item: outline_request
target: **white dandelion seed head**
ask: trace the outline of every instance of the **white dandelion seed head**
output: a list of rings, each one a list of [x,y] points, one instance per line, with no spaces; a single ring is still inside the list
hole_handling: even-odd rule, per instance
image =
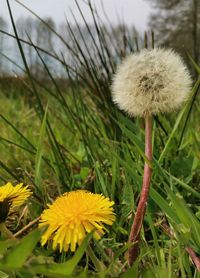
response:
[[[192,80],[188,70],[182,60],[181,57],[172,50],[161,49],[157,48],[158,49],[148,50],[144,49],[139,53],[135,53],[125,58],[121,65],[118,66],[116,74],[114,75],[112,87],[112,93],[113,101],[123,110],[132,116],[139,116],[141,117],[147,114],[156,114],[160,112],[170,112],[180,107],[188,98],[192,83]]]

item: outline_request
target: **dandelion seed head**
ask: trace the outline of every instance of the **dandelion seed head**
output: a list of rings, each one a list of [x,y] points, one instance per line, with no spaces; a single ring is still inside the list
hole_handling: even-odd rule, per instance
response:
[[[53,204],[48,206],[41,215],[40,226],[47,226],[47,229],[43,235],[41,239],[41,244],[45,245],[49,239],[53,242],[52,246],[54,250],[59,246],[60,253],[62,250],[66,251],[70,248],[72,252],[74,252],[77,244],[80,244],[87,234],[94,230],[93,234],[94,238],[98,239],[104,234],[105,230],[104,224],[112,225],[115,219],[115,215],[113,209],[114,202],[111,201],[107,198],[100,194],[94,194],[84,190],[79,190],[75,191],[69,192],[57,198]]]
[[[146,114],[156,114],[160,112],[170,112],[180,107],[188,98],[192,82],[189,72],[182,60],[180,56],[171,50],[162,49],[147,50],[145,49],[138,53],[135,53],[125,58],[121,65],[118,66],[116,74],[114,75],[112,87],[112,93],[113,101],[123,110],[132,116],[138,116],[142,117]]]

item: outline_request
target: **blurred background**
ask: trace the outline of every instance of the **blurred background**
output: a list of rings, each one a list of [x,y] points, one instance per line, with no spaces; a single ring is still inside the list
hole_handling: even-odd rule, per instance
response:
[[[101,0],[90,1],[93,8],[98,14],[98,19],[103,27],[106,29],[111,41],[116,40],[119,48],[123,50],[124,44],[128,43],[132,47],[131,52],[143,46],[144,31],[148,33],[153,31],[155,35],[155,45],[160,46],[172,47],[177,51],[188,61],[187,57],[188,53],[198,64],[200,48],[199,46],[200,26],[199,21],[200,11],[199,7],[200,1],[196,0]],[[11,6],[19,37],[36,45],[50,52],[62,53],[63,57],[73,63],[73,59],[66,49],[66,47],[63,43],[50,28],[54,29],[60,36],[72,46],[74,42],[69,33],[69,25],[80,44],[83,44],[80,33],[85,37],[88,45],[92,44],[90,31],[97,37],[94,20],[88,2],[83,0],[58,0],[60,1],[48,0],[48,6],[46,1],[34,0],[36,1],[10,1]],[[19,67],[14,64],[22,65],[21,59],[16,47],[16,40],[1,32],[0,37],[0,74],[12,74],[21,72]],[[41,65],[37,54],[32,46],[25,44],[24,49],[30,69],[35,74],[41,74]],[[0,0],[0,29],[6,32],[13,33],[7,6],[5,0]],[[62,66],[49,56],[43,54],[46,62],[57,76],[61,76],[65,75],[65,71]],[[44,25],[33,13],[45,20],[50,27]],[[84,21],[85,19],[89,26],[89,31]],[[9,61],[4,55],[7,56],[14,61]]]

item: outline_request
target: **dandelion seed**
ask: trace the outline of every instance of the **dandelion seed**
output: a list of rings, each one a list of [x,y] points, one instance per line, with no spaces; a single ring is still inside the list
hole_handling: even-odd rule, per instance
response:
[[[170,112],[180,107],[188,98],[191,87],[192,81],[189,73],[180,56],[171,50],[159,49],[147,50],[145,49],[138,53],[133,54],[126,58],[118,68],[116,73],[113,79],[112,92],[113,101],[123,110],[132,116],[138,116],[142,117],[148,114],[156,114],[160,112]]]
[[[53,240],[52,248],[56,249],[58,245],[61,253],[62,250],[66,251],[70,248],[72,252],[75,251],[77,244],[80,244],[85,237],[87,233],[94,231],[93,235],[95,239],[99,239],[104,233],[105,228],[104,224],[112,225],[115,219],[115,215],[113,209],[114,202],[111,201],[107,198],[100,194],[94,194],[84,190],[79,190],[75,191],[69,192],[57,198],[52,205],[48,205],[48,209],[44,210],[41,216],[40,226],[44,226],[47,225],[48,227],[46,231],[43,235],[41,239],[41,244],[45,245],[48,240]]]
[[[6,218],[17,209],[17,207],[21,206],[32,194],[32,193],[28,188],[28,186],[23,186],[23,184],[21,183],[14,186],[13,186],[10,182],[0,187],[0,223],[5,222]]]

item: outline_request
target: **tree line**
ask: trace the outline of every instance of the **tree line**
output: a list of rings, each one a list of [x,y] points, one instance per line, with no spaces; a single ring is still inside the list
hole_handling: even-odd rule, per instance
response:
[[[188,62],[188,56],[189,54],[198,65],[200,61],[200,0],[146,0],[152,5],[153,11],[149,19],[149,27],[155,31],[155,40],[157,44],[162,46],[171,47],[181,54],[184,59]]]
[[[95,25],[80,25],[75,21],[72,25],[67,21],[57,25],[51,17],[45,18],[45,23],[33,17],[22,17],[16,21],[16,25],[18,32],[20,38],[28,43],[23,43],[23,48],[29,67],[33,74],[40,76],[45,74],[41,62],[42,57],[43,63],[57,75],[62,75],[66,74],[65,68],[53,58],[58,57],[64,60],[68,64],[76,67],[76,56],[80,55],[80,51],[84,51],[84,56],[90,59],[91,56],[95,56],[95,44],[100,44],[98,31]],[[200,57],[200,0],[146,0],[152,5],[153,9],[148,22],[148,30],[153,30],[155,37],[155,45],[160,46],[171,47],[181,54],[188,64],[188,54],[192,57],[196,63],[199,63]],[[106,25],[101,26],[105,36],[109,41],[110,52],[116,52],[123,57],[128,53],[144,47],[143,34],[139,34],[134,26],[129,26],[121,23],[116,26]],[[16,40],[0,32],[0,74],[20,72],[20,68],[22,65],[19,53],[17,49]],[[2,17],[0,17],[0,29],[12,33],[10,24]],[[45,53],[39,51],[32,45],[35,45],[45,50]],[[71,47],[72,52],[68,51]]]
[[[22,43],[24,53],[26,57],[30,70],[34,75],[41,76],[45,74],[43,68],[44,64],[56,74],[59,76],[67,73],[59,62],[56,62],[57,58],[66,62],[66,64],[76,66],[76,58],[80,55],[80,51],[83,51],[86,58],[90,59],[91,56],[95,56],[96,49],[95,44],[102,44],[98,37],[99,36],[97,28],[94,24],[86,25],[81,25],[77,23],[71,24],[67,21],[57,25],[51,17],[48,17],[41,21],[32,17],[22,17],[15,22],[19,37],[25,43]],[[0,75],[15,72],[21,73],[22,62],[18,51],[16,39],[15,39],[4,33],[0,33]],[[117,48],[122,54],[126,51],[125,48],[129,47],[129,51],[132,51],[131,41],[135,41],[135,38],[139,38],[139,34],[134,26],[130,26],[128,27],[121,23],[116,26],[101,26],[101,32],[103,29],[104,35],[110,40],[110,49],[114,52]],[[0,29],[10,34],[12,33],[12,27],[5,21],[3,17],[0,17]],[[37,45],[37,49],[33,47]],[[44,51],[40,51],[40,47]],[[42,58],[43,63],[40,62]],[[69,51],[70,48],[73,51]],[[12,59],[14,61],[8,61]]]

